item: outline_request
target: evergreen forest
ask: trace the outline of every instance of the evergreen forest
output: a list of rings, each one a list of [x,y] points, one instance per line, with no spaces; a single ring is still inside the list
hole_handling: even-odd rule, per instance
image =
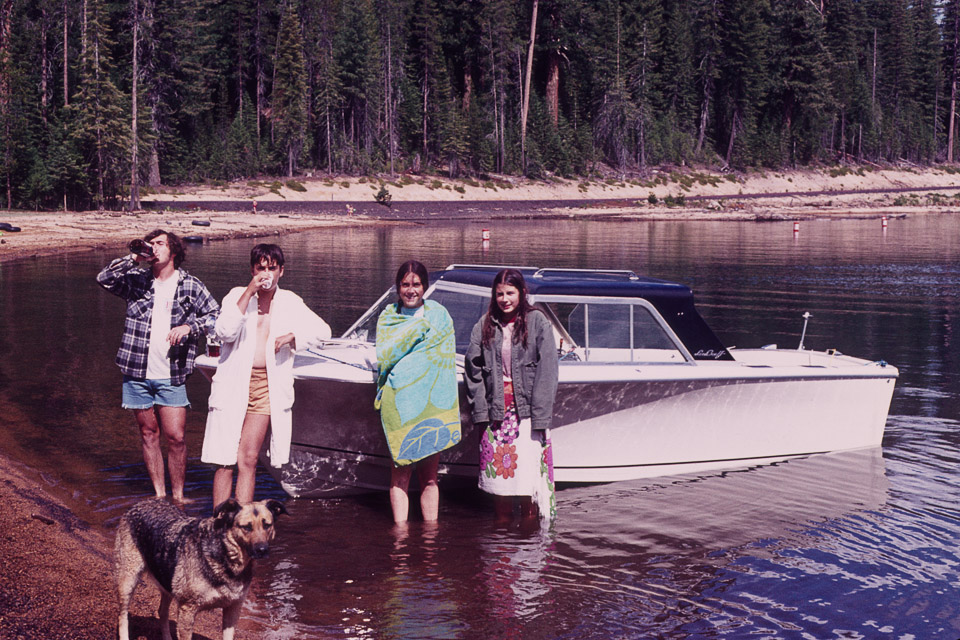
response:
[[[841,163],[926,164],[954,161],[960,0],[0,0],[0,203],[17,208],[71,209],[136,206],[141,193],[161,185],[252,179],[257,176],[438,174],[460,179],[495,174],[574,177],[606,172],[641,175],[658,166],[708,166],[716,169],[785,168]]]

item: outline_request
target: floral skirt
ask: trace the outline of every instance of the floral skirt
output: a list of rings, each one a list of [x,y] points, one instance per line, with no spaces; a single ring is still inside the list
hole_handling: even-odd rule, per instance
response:
[[[501,424],[490,423],[480,437],[480,463],[479,488],[487,493],[502,496],[531,496],[537,505],[542,518],[553,518],[556,513],[556,505],[551,441],[547,430],[532,430],[530,419],[519,419],[512,395],[505,394],[506,409],[504,419]]]

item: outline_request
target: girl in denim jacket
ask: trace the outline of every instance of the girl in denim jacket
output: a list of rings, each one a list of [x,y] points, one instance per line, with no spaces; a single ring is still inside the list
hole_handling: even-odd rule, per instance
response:
[[[465,362],[465,382],[474,424],[481,428],[479,487],[493,495],[498,519],[510,519],[514,505],[518,503],[523,517],[552,518],[556,512],[551,441],[549,435],[558,380],[558,356],[552,325],[545,315],[528,304],[525,280],[521,273],[513,269],[504,269],[495,276],[488,313],[474,325]]]

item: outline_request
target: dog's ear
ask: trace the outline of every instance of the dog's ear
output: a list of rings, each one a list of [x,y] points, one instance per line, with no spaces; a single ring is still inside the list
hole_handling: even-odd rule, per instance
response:
[[[230,498],[223,502],[214,509],[215,526],[219,528],[228,528],[232,527],[235,518],[242,508],[240,504],[237,500]]]
[[[281,514],[285,514],[289,515],[283,503],[273,499],[268,499],[265,503],[266,508],[276,517]]]

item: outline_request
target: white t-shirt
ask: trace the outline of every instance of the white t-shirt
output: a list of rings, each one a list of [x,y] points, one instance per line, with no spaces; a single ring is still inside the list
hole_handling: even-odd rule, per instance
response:
[[[179,279],[179,272],[175,271],[173,275],[164,281],[154,279],[153,285],[154,297],[146,379],[153,380],[171,378],[170,367],[169,350],[171,346],[167,339],[171,329],[171,315],[173,302]]]

